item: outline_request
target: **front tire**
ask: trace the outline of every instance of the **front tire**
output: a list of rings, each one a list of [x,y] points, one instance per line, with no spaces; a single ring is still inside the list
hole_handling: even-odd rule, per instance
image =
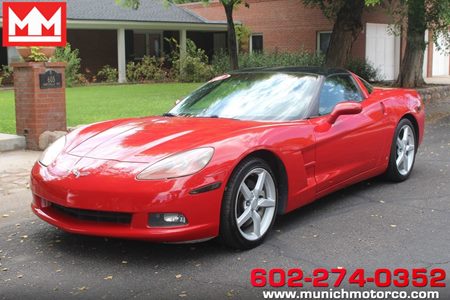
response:
[[[255,157],[251,157],[242,161],[233,172],[226,187],[222,203],[220,229],[220,233],[219,237],[222,243],[229,247],[242,250],[254,248],[262,243],[273,225],[277,213],[278,195],[277,183],[273,172],[270,167],[264,160]]]
[[[416,144],[417,136],[414,127],[410,120],[406,119],[402,119],[397,126],[391,148],[389,164],[386,173],[386,177],[392,181],[396,182],[400,182],[408,179],[413,169],[417,147],[417,142]]]

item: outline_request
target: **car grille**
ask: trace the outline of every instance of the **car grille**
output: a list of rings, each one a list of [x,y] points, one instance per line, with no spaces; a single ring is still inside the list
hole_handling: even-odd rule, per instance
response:
[[[51,203],[51,207],[58,212],[72,217],[77,219],[89,221],[100,222],[104,222],[124,224],[130,224],[132,216],[130,213],[126,213],[110,212],[90,210],[79,209],[66,207],[53,203]]]

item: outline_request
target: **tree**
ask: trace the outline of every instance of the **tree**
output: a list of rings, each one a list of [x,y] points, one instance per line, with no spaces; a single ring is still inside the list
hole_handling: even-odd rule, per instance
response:
[[[363,28],[362,21],[362,15],[365,5],[365,0],[354,0],[350,1],[346,0],[303,0],[303,3],[307,6],[320,8],[325,16],[329,19],[334,21],[334,24],[329,46],[326,54],[325,65],[329,67],[344,67],[349,59],[352,47],[355,40],[356,40]]]
[[[402,60],[400,72],[397,81],[398,85],[404,87],[417,87],[424,84],[423,73],[422,69],[424,60],[424,53],[426,48],[425,35],[427,28],[431,33],[436,47],[442,51],[448,51],[448,44],[450,40],[449,34],[450,16],[450,1],[420,0],[404,0],[407,7],[407,41],[404,56]],[[445,45],[440,44],[439,40],[444,41]]]
[[[230,64],[233,70],[239,69],[238,58],[236,34],[233,17],[233,12],[235,7],[244,2],[246,7],[249,7],[248,3],[242,0],[219,0],[224,8],[227,21],[228,49],[229,54],[230,58]],[[140,0],[116,0],[117,3],[123,6],[128,7],[135,9],[139,8]],[[192,0],[164,0],[168,2],[176,3],[197,2]],[[209,0],[201,0],[202,2],[209,3]]]
[[[399,76],[397,80],[397,85],[404,87],[416,87],[424,84],[423,72],[424,52],[426,48],[425,35],[427,27],[425,13],[425,0],[410,0],[407,7],[407,38],[405,52],[401,64]]]
[[[236,34],[233,17],[233,13],[234,7],[241,3],[241,0],[220,0],[224,8],[227,20],[228,44],[228,50],[230,57],[230,64],[232,69],[235,70],[239,68],[238,59],[237,45]]]

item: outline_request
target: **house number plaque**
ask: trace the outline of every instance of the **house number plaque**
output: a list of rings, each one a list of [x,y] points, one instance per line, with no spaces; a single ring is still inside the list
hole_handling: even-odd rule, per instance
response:
[[[40,74],[39,75],[39,80],[40,88],[42,89],[61,88],[62,86],[62,75],[53,70],[49,70],[44,73]]]

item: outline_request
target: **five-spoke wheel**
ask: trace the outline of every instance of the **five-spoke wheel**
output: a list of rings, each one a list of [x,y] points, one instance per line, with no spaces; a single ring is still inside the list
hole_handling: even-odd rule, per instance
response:
[[[242,236],[249,240],[256,240],[266,233],[270,226],[275,213],[276,195],[276,190],[274,181],[269,172],[261,168],[257,168],[250,171],[241,182],[235,203],[235,212],[237,225]]]
[[[240,163],[233,173],[227,185],[222,204],[220,235],[221,240],[228,246],[240,249],[248,249],[259,245],[268,233],[274,221],[277,210],[277,203],[278,197],[276,180],[270,166],[263,160],[258,158],[250,157]]]

